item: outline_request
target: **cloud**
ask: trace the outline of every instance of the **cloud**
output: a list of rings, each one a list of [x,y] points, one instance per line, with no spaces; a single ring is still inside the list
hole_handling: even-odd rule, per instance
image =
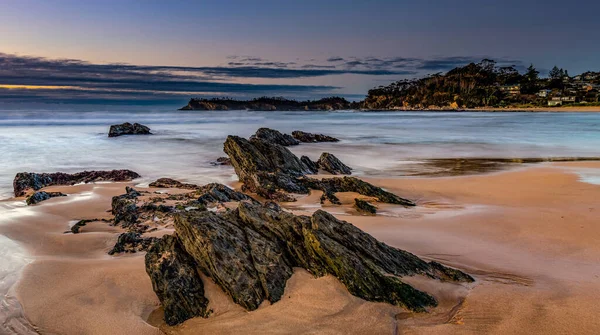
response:
[[[299,79],[313,78],[316,82],[321,77],[345,75],[371,76],[368,80],[374,81],[374,77],[394,78],[425,75],[429,72],[446,70],[472,62],[476,62],[486,57],[442,57],[427,59],[404,57],[331,57],[325,60],[293,61],[275,61],[253,56],[228,56],[226,65],[197,67],[181,66],[153,66],[116,63],[112,64],[97,64],[75,59],[49,59],[41,57],[20,56],[0,53],[0,96],[1,100],[37,99],[50,101],[69,100],[91,100],[110,99],[114,100],[145,99],[165,100],[172,99],[184,100],[193,96],[213,96],[252,97],[261,95],[295,97],[303,98],[339,94],[344,87],[325,85],[301,85],[263,84],[267,79]],[[523,64],[518,61],[504,59],[499,64]],[[251,82],[257,79],[263,79],[261,84]],[[244,79],[246,83],[240,83],[238,79]]]

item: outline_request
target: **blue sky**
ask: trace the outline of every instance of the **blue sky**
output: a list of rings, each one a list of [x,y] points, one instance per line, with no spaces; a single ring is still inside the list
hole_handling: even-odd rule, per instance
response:
[[[67,97],[85,100],[87,95],[99,98],[130,99],[186,99],[193,95],[226,95],[230,96],[281,95],[298,98],[337,95],[359,98],[371,87],[401,79],[446,70],[450,67],[486,57],[522,67],[534,63],[542,72],[557,64],[573,74],[587,70],[600,70],[600,19],[600,2],[594,1],[469,0],[457,1],[324,1],[250,1],[126,1],[19,0],[0,2],[0,87],[12,87],[0,89],[0,99],[16,101],[20,98],[63,99]],[[80,60],[78,64],[58,65],[63,59]],[[90,75],[104,78],[103,86],[90,80]],[[105,66],[114,63],[133,65],[124,69]],[[75,80],[81,70],[89,76]],[[49,91],[42,86],[56,86]]]

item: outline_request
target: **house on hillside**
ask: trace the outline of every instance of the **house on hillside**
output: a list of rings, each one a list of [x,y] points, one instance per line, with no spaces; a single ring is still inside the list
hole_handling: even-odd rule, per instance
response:
[[[553,90],[547,89],[542,89],[544,90],[540,90],[537,94],[538,97],[540,97],[544,98],[549,96],[552,91]]]
[[[519,84],[515,84],[517,85],[508,85],[500,86],[499,89],[502,92],[511,95],[519,95],[521,92],[521,88]]]
[[[560,96],[556,97],[552,97],[548,102],[548,106],[560,106],[564,104],[569,104],[577,102],[577,97],[573,96]]]

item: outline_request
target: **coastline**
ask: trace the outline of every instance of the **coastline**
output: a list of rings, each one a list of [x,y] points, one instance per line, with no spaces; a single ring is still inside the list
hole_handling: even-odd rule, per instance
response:
[[[474,274],[477,280],[475,287],[457,287],[429,288],[443,304],[431,313],[415,315],[386,304],[369,303],[352,296],[332,277],[314,278],[298,270],[286,287],[286,298],[272,306],[265,305],[253,312],[244,312],[213,285],[207,284],[207,294],[216,313],[208,319],[192,319],[177,327],[168,327],[160,322],[159,304],[144,269],[143,253],[112,257],[105,254],[115,241],[120,229],[101,223],[92,224],[84,234],[64,234],[73,219],[109,217],[110,196],[120,194],[128,183],[106,183],[46,188],[70,194],[65,200],[56,198],[26,209],[34,213],[12,224],[0,226],[0,232],[19,242],[36,259],[26,267],[16,287],[17,295],[29,320],[43,333],[153,333],[182,334],[203,332],[238,333],[242,327],[250,333],[301,333],[334,328],[351,333],[374,329],[381,332],[435,333],[524,333],[531,331],[585,333],[600,326],[593,316],[600,312],[595,303],[600,291],[598,285],[600,250],[596,244],[600,231],[594,224],[597,218],[594,201],[600,194],[600,186],[581,182],[571,169],[600,167],[598,162],[550,163],[490,174],[437,178],[364,178],[369,182],[418,201],[419,207],[409,210],[382,204],[377,216],[359,216],[349,205],[355,194],[341,194],[342,206],[322,206],[339,218],[350,222],[388,244],[407,250],[427,259],[438,260]],[[320,208],[318,191],[294,203],[282,205],[297,214],[306,214]]]

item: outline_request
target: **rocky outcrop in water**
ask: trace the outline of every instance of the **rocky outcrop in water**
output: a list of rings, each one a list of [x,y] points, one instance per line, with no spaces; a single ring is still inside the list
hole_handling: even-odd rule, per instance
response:
[[[345,99],[340,97],[330,97],[317,100],[298,101],[281,98],[262,97],[250,100],[237,100],[225,98],[201,99],[191,99],[187,105],[181,108],[181,110],[241,110],[264,111],[321,111],[336,110],[354,108],[359,105],[355,103],[351,103]]]
[[[286,193],[308,193],[308,189],[295,179],[311,172],[296,156],[283,146],[254,137],[249,140],[236,136],[228,136],[224,144],[224,150],[230,158],[235,171],[243,185],[242,190],[256,193],[268,199],[284,201],[294,201],[293,197]]]
[[[356,209],[360,212],[371,214],[376,214],[377,208],[366,201],[361,199],[355,198],[355,202],[354,207]]]
[[[324,191],[322,202],[328,200],[335,204],[340,204],[339,200],[334,194],[338,192],[355,192],[367,196],[375,197],[378,201],[406,206],[414,206],[414,202],[399,197],[380,188],[356,178],[347,177],[341,178],[332,178],[319,180],[305,177],[306,174],[316,174],[315,164],[307,157],[300,160],[284,146],[268,142],[258,138],[245,139],[237,136],[229,136],[224,144],[224,150],[229,156],[238,178],[243,184],[242,190],[255,193],[267,199],[282,201],[296,201],[292,194],[308,194],[311,189]],[[349,168],[332,155],[324,154],[321,160],[326,168],[334,172],[348,172]],[[320,163],[318,167],[323,168]]]
[[[116,137],[124,135],[151,135],[150,128],[146,126],[136,123],[132,124],[128,122],[116,125],[111,125],[109,130],[108,137]]]
[[[337,174],[350,175],[352,169],[343,163],[336,157],[330,153],[324,152],[322,154],[317,162],[318,167],[332,174],[337,175]]]
[[[298,145],[300,142],[288,134],[284,134],[276,130],[268,128],[259,128],[255,134],[250,138],[258,138],[266,141],[270,143],[278,144],[284,146],[289,146]]]
[[[321,134],[315,134],[296,130],[292,132],[292,137],[301,142],[306,143],[329,142],[337,142],[340,140],[339,139],[329,136]]]
[[[339,220],[326,212],[319,210],[311,216],[297,216],[281,210],[278,206],[264,206],[244,201],[240,202],[237,209],[218,214],[207,211],[184,212],[177,214],[175,221],[176,236],[165,236],[149,250],[146,256],[146,269],[152,280],[154,289],[165,309],[165,319],[170,326],[195,316],[205,316],[207,303],[202,293],[203,285],[196,273],[201,272],[207,275],[235,302],[248,310],[254,310],[265,300],[275,303],[281,299],[287,280],[292,276],[294,267],[302,267],[318,277],[329,274],[338,278],[353,295],[371,301],[385,302],[404,307],[414,311],[423,311],[437,303],[433,297],[403,282],[401,277],[419,274],[438,280],[473,281],[471,277],[459,271],[423,261],[414,255],[384,244],[347,222]]]
[[[216,166],[227,166],[231,165],[231,160],[227,157],[219,157],[214,161],[210,162],[211,165]]]
[[[67,195],[60,192],[49,192],[39,191],[41,192],[36,192],[33,194],[27,197],[26,200],[27,205],[33,205],[38,203],[49,199],[54,197],[58,197],[67,196]]]
[[[130,181],[140,177],[140,175],[130,170],[114,170],[110,171],[86,171],[73,174],[59,173],[34,173],[24,172],[16,174],[13,185],[14,192],[16,197],[24,196],[31,191],[36,191],[44,187],[58,185],[73,185],[79,183],[85,183],[101,181],[113,181],[117,182]]]

